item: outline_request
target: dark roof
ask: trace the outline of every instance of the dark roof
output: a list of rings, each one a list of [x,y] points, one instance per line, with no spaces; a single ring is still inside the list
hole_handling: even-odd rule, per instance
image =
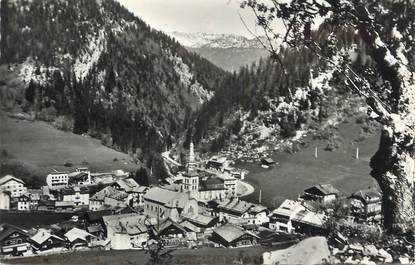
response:
[[[261,162],[264,163],[272,164],[275,163],[273,159],[269,158],[265,158],[261,159]]]
[[[174,227],[180,231],[180,232],[185,233],[187,232],[185,228],[179,224],[175,222],[170,219],[167,219],[167,220],[163,222],[158,230],[158,234],[162,234],[164,231],[173,226]]]
[[[25,231],[18,227],[10,224],[1,224],[0,227],[0,241],[4,239],[10,235],[16,232],[28,237],[30,236],[25,232]]]
[[[103,216],[112,215],[112,210],[103,210],[99,211],[91,211],[87,212],[87,218],[89,222],[93,222],[101,220]]]
[[[321,185],[316,185],[305,190],[306,194],[307,193],[318,195],[325,195],[338,194],[339,192],[333,185],[329,184],[319,184]]]
[[[238,239],[244,235],[247,234],[253,237],[259,238],[258,236],[240,227],[229,224],[226,224],[214,230],[214,234],[215,233],[229,243],[234,241]]]
[[[361,200],[367,203],[368,202],[376,202],[381,201],[382,197],[382,194],[377,190],[372,188],[372,189],[359,190],[351,195],[350,198],[356,198]]]

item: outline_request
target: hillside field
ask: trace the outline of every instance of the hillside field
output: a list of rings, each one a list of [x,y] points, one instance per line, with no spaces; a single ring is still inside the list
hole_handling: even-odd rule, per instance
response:
[[[7,164],[19,165],[25,168],[25,172],[42,177],[54,170],[70,170],[80,166],[87,166],[93,171],[102,172],[106,172],[118,169],[126,171],[132,171],[137,169],[138,165],[134,164],[132,158],[128,155],[114,150],[104,146],[96,139],[58,130],[49,124],[41,121],[36,121],[20,120],[11,118],[4,112],[0,112],[0,149],[1,153],[0,160],[2,164],[2,174],[7,173]],[[71,163],[72,167],[65,166],[65,163]],[[28,176],[18,176],[24,178]]]
[[[302,193],[304,189],[319,184],[332,183],[342,194],[347,195],[360,189],[377,186],[376,182],[370,175],[370,159],[376,151],[379,143],[379,130],[362,141],[355,141],[359,136],[360,125],[351,122],[339,126],[338,132],[344,139],[339,148],[333,151],[324,151],[328,141],[314,140],[308,135],[303,141],[307,144],[300,151],[295,153],[279,152],[275,153],[272,158],[280,164],[270,169],[261,168],[259,165],[239,162],[236,166],[246,169],[250,171],[246,178],[246,180],[255,186],[256,192],[245,198],[256,203],[259,198],[259,190],[262,189],[262,202],[268,206],[273,207],[277,207],[285,198],[295,199]],[[355,159],[356,149],[357,145],[359,148],[359,159]],[[315,147],[318,147],[318,158],[314,158]]]

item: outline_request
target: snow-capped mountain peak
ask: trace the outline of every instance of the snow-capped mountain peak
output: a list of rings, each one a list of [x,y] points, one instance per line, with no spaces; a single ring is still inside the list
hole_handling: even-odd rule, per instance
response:
[[[249,38],[239,35],[231,34],[220,34],[204,33],[200,32],[196,33],[187,33],[175,31],[168,33],[170,36],[175,38],[179,43],[187,47],[192,48],[224,48],[222,49],[231,48],[263,48],[263,46],[259,40],[255,37]]]

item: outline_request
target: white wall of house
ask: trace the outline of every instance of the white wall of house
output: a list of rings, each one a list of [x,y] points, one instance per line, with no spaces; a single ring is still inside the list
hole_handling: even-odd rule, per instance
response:
[[[12,198],[20,197],[21,196],[27,192],[27,189],[23,183],[12,179],[1,185],[0,188],[2,190],[9,191],[11,195]]]
[[[0,209],[5,210],[9,210],[10,208],[10,196],[4,192],[2,191],[0,191]]]
[[[90,200],[89,205],[89,210],[92,211],[97,211],[104,205],[104,201],[92,200]]]
[[[46,182],[49,188],[52,189],[60,189],[65,187],[68,186],[68,173],[50,173],[52,174],[48,174],[46,178]]]
[[[88,193],[80,193],[78,192],[74,194],[65,194],[63,197],[63,201],[73,201],[76,206],[89,205],[90,202]]]
[[[111,248],[116,250],[131,249],[142,249],[146,244],[149,238],[149,237],[148,233],[143,233],[135,235],[130,235],[126,233],[122,233],[116,232],[113,230],[111,226],[110,226],[108,227],[107,228],[107,238],[110,239],[111,243]]]

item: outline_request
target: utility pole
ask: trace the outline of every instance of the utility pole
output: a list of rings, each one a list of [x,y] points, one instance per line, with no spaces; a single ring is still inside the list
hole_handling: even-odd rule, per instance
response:
[[[260,189],[259,192],[259,204],[261,204],[262,200],[262,189]]]

